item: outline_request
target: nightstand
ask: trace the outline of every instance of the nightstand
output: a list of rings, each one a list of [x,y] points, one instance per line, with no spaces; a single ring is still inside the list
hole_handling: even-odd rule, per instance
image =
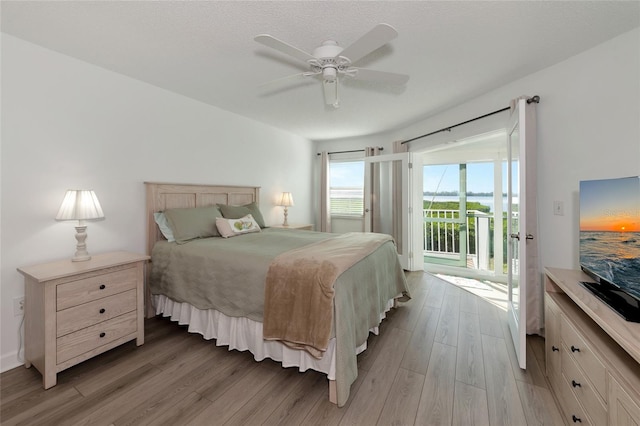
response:
[[[28,369],[32,365],[42,373],[45,390],[56,385],[57,373],[81,362],[131,340],[135,339],[138,346],[144,344],[144,265],[149,256],[126,252],[112,252],[93,256],[89,261],[73,262],[69,259],[17,269],[25,278],[25,365]]]
[[[286,229],[299,230],[313,230],[314,225],[312,224],[290,224],[287,226],[285,226],[281,224],[277,225],[271,225],[271,227],[276,228]]]

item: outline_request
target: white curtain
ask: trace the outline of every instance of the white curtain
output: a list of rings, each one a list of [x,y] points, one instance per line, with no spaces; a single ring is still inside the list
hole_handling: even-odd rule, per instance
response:
[[[320,156],[320,232],[331,232],[330,198],[329,169],[329,152],[323,151]]]
[[[369,206],[364,207],[369,209],[369,218],[371,232],[381,232],[382,227],[381,222],[380,199],[380,164],[371,164],[369,188],[370,188],[371,201]],[[365,147],[365,156],[368,157],[380,155],[381,148],[377,147]],[[367,220],[366,215],[365,216],[365,220]]]
[[[404,145],[402,141],[394,141],[393,144],[393,153],[408,152],[408,144],[404,143]]]
[[[402,199],[402,175],[403,171],[400,163],[394,162],[392,167],[393,179],[393,196],[392,200],[393,204],[392,235],[395,239],[399,247],[403,247],[402,234],[402,219],[401,215],[402,211],[401,207]],[[408,152],[409,144],[403,144],[402,141],[393,141],[393,153],[397,153]]]

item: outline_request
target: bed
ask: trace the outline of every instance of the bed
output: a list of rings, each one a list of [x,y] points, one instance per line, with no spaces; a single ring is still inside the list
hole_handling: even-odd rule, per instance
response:
[[[161,315],[188,327],[189,332],[199,333],[206,339],[215,339],[218,346],[228,346],[230,350],[250,351],[257,361],[269,358],[282,363],[283,367],[296,367],[301,371],[312,369],[326,374],[329,381],[329,400],[341,407],[349,398],[350,387],[357,377],[357,354],[365,350],[368,333],[375,332],[386,314],[396,303],[410,298],[405,279],[393,242],[388,236],[367,234],[342,235],[259,226],[256,231],[229,238],[209,235],[184,241],[168,241],[156,221],[156,213],[208,212],[226,205],[226,212],[244,212],[245,206],[259,206],[259,187],[157,183],[145,182],[146,194],[148,234],[147,249],[151,259],[147,275],[147,316]],[[218,228],[224,233],[224,218],[218,218]],[[172,216],[171,225],[180,228],[180,222]],[[246,217],[225,220],[233,225]],[[306,285],[313,294],[307,297]],[[255,216],[261,216],[259,211],[251,210]]]

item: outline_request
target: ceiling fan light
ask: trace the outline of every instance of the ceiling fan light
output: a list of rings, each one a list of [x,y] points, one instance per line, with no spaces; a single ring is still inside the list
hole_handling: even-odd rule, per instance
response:
[[[336,81],[337,77],[337,72],[336,68],[332,67],[324,67],[323,70],[322,75],[323,73],[323,78],[325,81],[332,82]]]

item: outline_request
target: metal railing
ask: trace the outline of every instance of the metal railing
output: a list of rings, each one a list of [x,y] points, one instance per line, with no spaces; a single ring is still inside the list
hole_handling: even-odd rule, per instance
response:
[[[425,256],[438,257],[445,259],[460,255],[460,242],[461,234],[465,235],[466,249],[466,255],[470,258],[472,267],[479,269],[488,270],[490,260],[493,256],[490,243],[493,215],[475,210],[467,211],[466,219],[460,220],[460,210],[430,209],[423,209],[423,218],[424,252]]]

